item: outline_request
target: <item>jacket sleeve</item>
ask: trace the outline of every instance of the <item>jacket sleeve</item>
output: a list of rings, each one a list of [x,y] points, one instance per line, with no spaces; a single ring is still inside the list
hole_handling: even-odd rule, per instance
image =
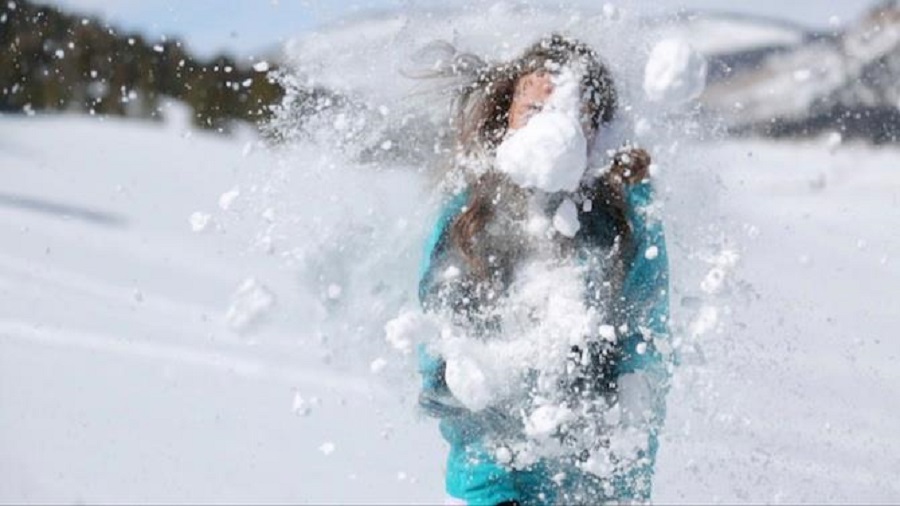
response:
[[[431,233],[426,241],[419,272],[418,294],[420,303],[424,311],[434,310],[435,302],[433,298],[437,288],[437,273],[446,254],[449,227],[455,217],[463,208],[468,199],[468,194],[463,192],[451,198],[444,206]],[[419,404],[427,414],[437,417],[459,415],[464,408],[452,396],[444,378],[445,362],[442,357],[429,351],[427,343],[420,343],[417,348],[418,370],[422,378],[422,389],[419,396]]]
[[[653,205],[653,192],[649,181],[628,187],[627,193],[628,215],[635,244],[635,253],[623,286],[627,329],[621,337],[621,358],[616,367],[618,387],[619,408],[622,412],[622,431],[640,435],[638,440],[643,442],[624,462],[614,479],[614,485],[620,500],[649,501],[659,434],[664,422],[671,367],[672,363],[669,340],[669,281],[668,260],[663,227]]]

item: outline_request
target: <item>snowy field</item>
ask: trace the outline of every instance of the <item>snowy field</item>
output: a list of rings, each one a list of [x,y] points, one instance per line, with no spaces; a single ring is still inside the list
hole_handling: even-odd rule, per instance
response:
[[[230,190],[247,174],[281,163],[246,134],[229,140],[191,132],[177,123],[156,125],[66,117],[8,118],[0,119],[0,232],[4,246],[0,258],[0,495],[3,502],[441,502],[443,446],[433,423],[418,417],[409,393],[415,388],[410,365],[387,355],[390,366],[374,375],[368,363],[386,350],[376,331],[362,333],[369,343],[353,348],[348,336],[331,345],[315,323],[328,322],[329,302],[376,303],[376,295],[329,282],[324,293],[303,267],[247,245],[256,226]],[[684,349],[659,462],[655,497],[658,502],[895,502],[900,496],[900,429],[893,417],[900,395],[897,288],[900,284],[900,152],[863,147],[733,142],[693,147],[707,187],[671,183],[667,198],[675,216],[667,223],[673,247],[674,311],[695,338]],[[405,240],[382,233],[367,254],[380,259],[365,269],[416,270],[416,246],[424,233],[419,224],[429,203],[424,178],[413,171],[347,176],[338,210],[376,204],[382,231],[399,221]],[[686,296],[702,280],[705,261],[693,259],[683,242],[705,240],[705,228],[722,230],[737,261],[720,262],[730,281],[716,301]],[[247,278],[255,278],[270,304],[242,305],[231,297]],[[251,328],[235,326],[234,311],[267,316]],[[353,261],[357,252],[322,252],[332,266]],[[309,201],[315,190],[299,195],[312,215],[328,208]],[[318,236],[305,238],[309,257],[326,242]],[[190,217],[197,211],[211,215],[205,229]]]

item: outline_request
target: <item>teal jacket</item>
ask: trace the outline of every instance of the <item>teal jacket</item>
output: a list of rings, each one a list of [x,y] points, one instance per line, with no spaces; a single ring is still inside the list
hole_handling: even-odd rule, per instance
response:
[[[644,182],[627,188],[628,217],[635,246],[634,258],[628,265],[622,294],[628,333],[618,341],[619,351],[613,374],[617,378],[632,373],[640,373],[649,380],[651,421],[646,425],[648,451],[629,468],[607,478],[606,488],[598,484],[599,501],[649,501],[654,463],[658,445],[658,434],[665,416],[665,402],[672,361],[667,353],[669,300],[668,287],[668,262],[662,223],[645,212],[652,202],[653,192],[650,183]],[[524,471],[508,469],[497,463],[481,444],[484,434],[496,423],[502,423],[487,409],[475,414],[454,401],[444,379],[444,360],[428,352],[424,345],[419,345],[419,370],[423,381],[420,403],[426,412],[439,418],[441,433],[450,446],[447,465],[446,486],[448,493],[471,504],[496,504],[506,501],[516,501],[522,505],[566,502],[566,490],[583,490],[597,479],[574,468],[559,469],[552,463],[541,463]],[[448,200],[427,242],[420,270],[419,295],[424,306],[438,265],[449,246],[448,228],[469,199],[466,191]],[[610,220],[595,206],[595,212],[580,215],[582,239],[589,241],[610,235],[612,228]],[[556,483],[551,479],[564,472],[564,483]]]

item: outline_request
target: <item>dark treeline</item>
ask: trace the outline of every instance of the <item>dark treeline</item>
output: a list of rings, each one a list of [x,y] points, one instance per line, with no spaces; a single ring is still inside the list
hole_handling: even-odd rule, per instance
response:
[[[225,131],[232,120],[258,121],[265,118],[271,105],[279,102],[284,94],[282,87],[264,72],[262,66],[254,69],[249,62],[238,62],[224,55],[205,61],[190,56],[178,40],[149,41],[137,34],[124,34],[97,19],[66,14],[53,7],[37,5],[25,0],[3,1],[0,10],[0,111],[5,113],[44,110],[71,110],[93,114],[156,118],[161,97],[166,96],[183,101],[193,109],[193,122],[201,127]]]

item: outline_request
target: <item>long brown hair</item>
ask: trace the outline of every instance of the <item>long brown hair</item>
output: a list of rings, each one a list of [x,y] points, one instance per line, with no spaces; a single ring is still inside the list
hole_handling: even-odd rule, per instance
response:
[[[586,122],[594,133],[603,124],[610,122],[615,117],[618,100],[611,73],[593,49],[585,44],[553,33],[526,50],[522,56],[508,63],[488,65],[469,55],[458,57],[465,71],[475,74],[470,82],[458,90],[454,102],[453,126],[456,138],[458,160],[481,162],[489,166],[497,147],[506,134],[515,85],[522,76],[547,68],[549,63],[560,67],[577,63],[583,71],[581,83],[582,95],[585,105]],[[451,242],[462,254],[476,278],[484,279],[490,275],[488,261],[491,251],[479,240],[495,213],[498,205],[511,195],[520,195],[523,190],[495,171],[488,170],[476,176],[469,175],[469,199],[465,210],[457,216],[450,229]],[[635,152],[633,156],[618,156],[613,161],[613,169],[580,191],[597,206],[603,206],[605,213],[611,220],[616,239],[615,246],[614,285],[621,285],[626,261],[631,255],[631,232],[627,220],[622,173],[627,172],[627,162],[645,165],[634,169],[645,170],[650,161],[645,151]],[[501,258],[499,267],[507,267],[512,258]]]

